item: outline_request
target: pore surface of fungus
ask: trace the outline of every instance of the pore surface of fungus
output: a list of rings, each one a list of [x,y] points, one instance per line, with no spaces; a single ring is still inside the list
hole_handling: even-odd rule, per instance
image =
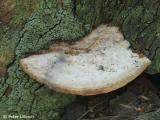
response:
[[[129,42],[125,40],[122,34],[117,27],[110,27],[106,25],[100,25],[97,29],[93,30],[90,34],[78,41],[70,45],[66,43],[62,42],[60,43],[54,44],[49,48],[53,51],[48,53],[37,55],[33,55],[29,57],[25,58],[20,61],[22,68],[30,77],[38,81],[47,85],[54,90],[66,93],[82,95],[93,95],[110,92],[124,86],[125,85],[135,79],[138,75],[142,73],[150,63],[150,60],[144,56],[134,53],[129,48]]]

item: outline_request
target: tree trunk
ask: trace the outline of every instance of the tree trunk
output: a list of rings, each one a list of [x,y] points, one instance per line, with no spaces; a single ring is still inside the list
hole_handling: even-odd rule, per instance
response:
[[[44,86],[32,80],[23,72],[19,66],[19,59],[29,54],[36,52],[41,49],[46,49],[50,41],[59,40],[75,40],[83,36],[100,24],[104,23],[119,26],[123,33],[126,39],[130,41],[132,49],[142,52],[152,60],[152,63],[147,72],[152,74],[160,72],[160,13],[159,0],[119,0],[35,0],[37,1],[29,0],[1,0],[0,3],[0,77],[0,117],[3,115],[34,115],[35,118],[40,120],[59,119],[61,111],[60,109],[66,105],[74,99],[74,96],[57,93],[50,90]]]

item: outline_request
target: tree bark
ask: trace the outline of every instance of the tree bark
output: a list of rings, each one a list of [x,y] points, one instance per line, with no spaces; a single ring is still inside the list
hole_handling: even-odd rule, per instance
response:
[[[30,54],[42,49],[47,49],[48,44],[52,41],[57,40],[68,40],[73,41],[85,35],[100,24],[104,23],[119,26],[126,39],[130,41],[132,49],[139,52],[142,52],[152,60],[152,63],[147,72],[152,74],[160,72],[160,13],[159,0],[119,0],[39,0],[35,1],[31,0],[1,0],[0,3],[0,77],[0,118],[3,115],[12,115],[10,114],[19,115],[34,115],[36,119],[43,120],[56,119],[60,119],[60,108],[62,108],[74,99],[74,96],[57,93],[50,90],[44,86],[32,80],[23,72],[19,66],[19,60],[28,54]]]

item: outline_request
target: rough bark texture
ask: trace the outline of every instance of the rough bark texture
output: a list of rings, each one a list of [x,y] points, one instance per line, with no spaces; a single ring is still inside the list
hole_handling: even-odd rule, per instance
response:
[[[130,41],[133,49],[144,53],[153,61],[147,72],[150,74],[160,72],[160,13],[159,0],[119,0],[39,0],[35,1],[31,0],[1,0],[0,3],[0,70],[0,117],[3,115],[14,114],[34,115],[38,120],[60,119],[59,115],[62,108],[74,99],[74,96],[66,95],[54,92],[32,80],[23,72],[19,66],[19,59],[28,54],[38,51],[38,50],[47,48],[47,44],[51,41],[58,40],[75,40],[83,36],[93,29],[93,28],[102,23],[109,23],[113,25],[119,25],[124,34],[126,39]]]

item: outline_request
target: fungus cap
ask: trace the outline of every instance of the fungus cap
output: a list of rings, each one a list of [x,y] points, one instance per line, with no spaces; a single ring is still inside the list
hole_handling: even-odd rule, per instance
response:
[[[42,83],[46,84],[50,88],[60,92],[81,95],[85,96],[90,95],[94,95],[98,94],[107,93],[122,87],[129,83],[142,73],[147,67],[150,63],[150,60],[146,57],[132,52],[129,48],[129,41],[124,40],[123,36],[120,32],[117,27],[110,27],[106,25],[101,25],[96,29],[92,31],[89,35],[71,45],[63,42],[54,44],[49,48],[53,51],[48,53],[37,55],[33,55],[26,58],[21,59],[20,64],[25,72],[32,78]]]

